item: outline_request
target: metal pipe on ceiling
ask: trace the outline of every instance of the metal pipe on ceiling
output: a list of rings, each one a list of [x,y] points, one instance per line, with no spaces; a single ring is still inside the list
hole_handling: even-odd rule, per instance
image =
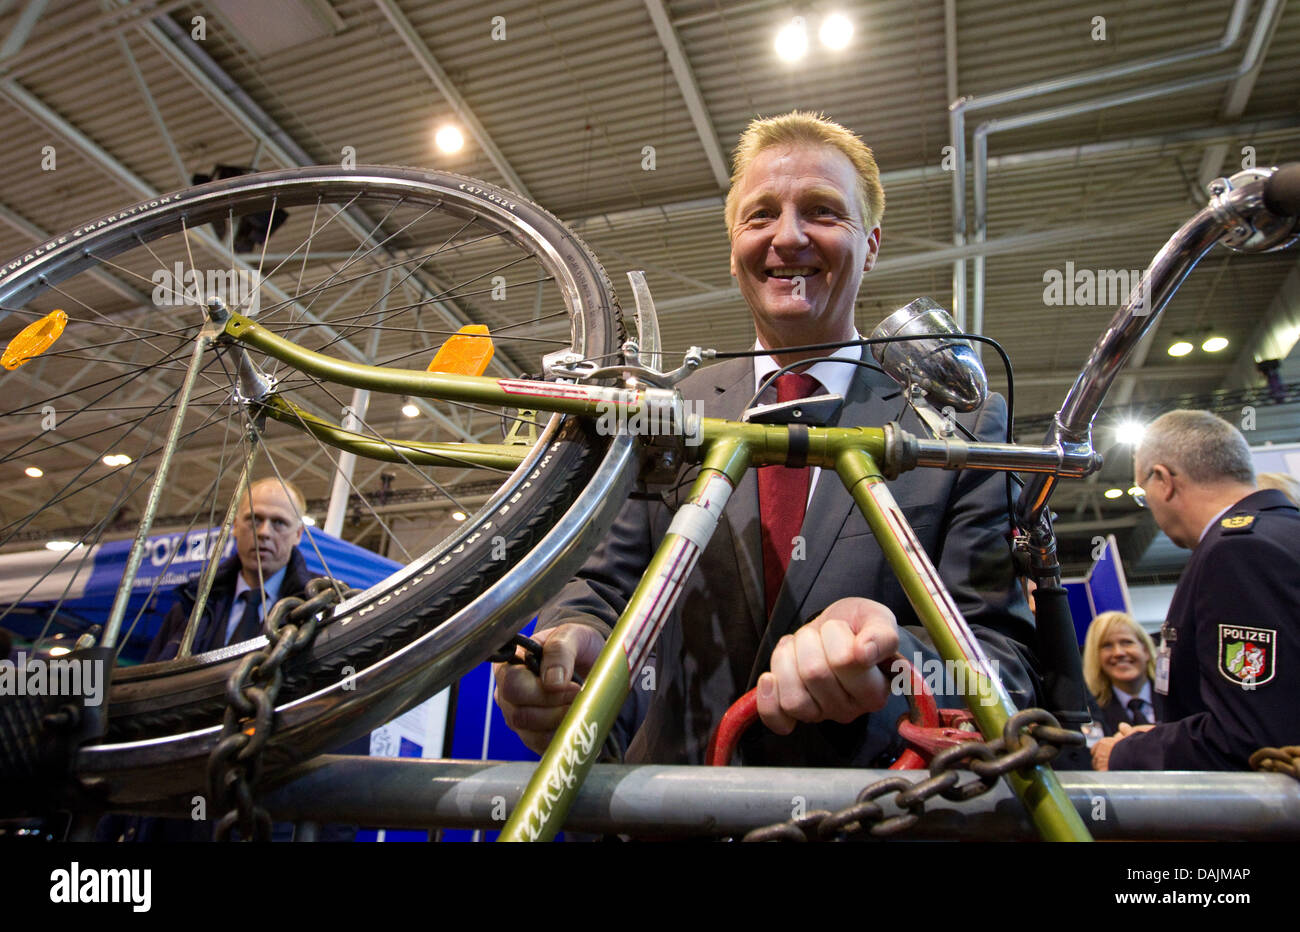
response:
[[[1236,68],[1135,89],[1008,117],[991,119],[978,126],[973,135],[974,204],[975,216],[974,240],[977,244],[984,241],[987,228],[987,186],[988,136],[995,132],[1014,130],[1126,104],[1155,99],[1204,87],[1233,82],[1254,70],[1260,63],[1269,38],[1285,5],[1285,0],[1265,0],[1241,60]],[[982,333],[984,310],[984,256],[978,253],[974,258],[970,332]],[[1140,365],[1145,355],[1145,347],[1141,357],[1135,357],[1134,362]]]
[[[954,167],[952,176],[953,242],[958,247],[966,242],[966,177],[964,124],[966,112],[984,109],[1044,94],[1107,81],[1221,53],[1236,43],[1249,7],[1249,0],[1234,0],[1224,32],[1218,41],[1209,46],[1197,46],[1162,55],[1056,77],[1022,86],[975,97],[959,97],[949,105],[949,131]],[[959,327],[966,327],[966,266],[963,258],[953,264],[953,315]]]

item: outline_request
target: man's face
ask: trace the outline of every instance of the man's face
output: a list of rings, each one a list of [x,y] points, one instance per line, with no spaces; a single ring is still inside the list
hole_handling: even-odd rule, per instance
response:
[[[1135,485],[1143,490],[1147,507],[1159,527],[1175,545],[1187,549],[1193,549],[1197,542],[1196,536],[1188,540],[1181,511],[1175,502],[1177,491],[1174,485],[1174,477],[1166,466],[1158,463],[1140,467],[1135,463]]]
[[[292,500],[277,483],[259,483],[254,485],[238,510],[234,526],[236,545],[245,578],[252,585],[256,585],[259,578],[266,579],[288,564],[293,549],[302,537],[302,526],[299,514]]]
[[[851,338],[855,298],[864,272],[873,268],[879,245],[880,228],[865,229],[857,189],[857,178],[850,159],[834,148],[798,145],[773,147],[760,151],[738,182],[737,209],[732,231],[731,270],[754,317],[760,339],[767,348]]]

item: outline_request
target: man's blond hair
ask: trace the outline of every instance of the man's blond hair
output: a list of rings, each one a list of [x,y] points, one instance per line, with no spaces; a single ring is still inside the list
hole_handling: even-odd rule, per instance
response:
[[[866,232],[881,223],[885,207],[885,198],[878,167],[871,150],[856,134],[819,113],[797,110],[780,116],[754,119],[742,134],[733,155],[733,171],[725,208],[725,220],[730,236],[738,208],[738,183],[757,155],[770,147],[799,145],[831,147],[844,154],[852,164],[857,177],[859,203]]]

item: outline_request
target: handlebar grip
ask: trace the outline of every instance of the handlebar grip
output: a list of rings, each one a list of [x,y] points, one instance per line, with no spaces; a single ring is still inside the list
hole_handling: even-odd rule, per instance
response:
[[[1277,169],[1267,181],[1264,188],[1263,198],[1266,208],[1272,213],[1280,217],[1300,216],[1300,163],[1290,163]]]

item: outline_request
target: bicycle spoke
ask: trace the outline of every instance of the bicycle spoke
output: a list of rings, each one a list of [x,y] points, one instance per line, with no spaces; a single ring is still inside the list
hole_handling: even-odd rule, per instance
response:
[[[459,507],[463,506],[427,473],[411,462],[409,458],[390,441],[376,431],[362,418],[358,416],[357,420],[363,428],[371,433],[375,439],[381,442],[402,459],[403,463],[417,473],[421,479],[431,485]],[[345,405],[333,392],[326,383],[309,375],[307,377],[319,388],[323,389],[341,408]],[[305,423],[302,428],[307,429]]]
[[[327,444],[310,434],[305,423],[301,423],[302,429],[316,440],[321,452],[325,454],[327,460],[333,464],[337,475],[344,476],[345,481],[352,493],[356,494],[372,515],[380,524],[389,537],[402,551],[407,562],[411,560],[411,555],[407,552],[388,526],[382,520],[369,501],[368,497],[360,491],[349,476],[340,469],[339,462],[332,454],[331,450]]]
[[[42,562],[55,567],[35,591],[44,614],[29,630],[47,640],[80,605],[97,544],[122,548],[147,497],[187,360],[205,327],[211,297],[306,348],[357,361],[418,368],[467,323],[488,325],[495,348],[494,374],[541,373],[544,355],[571,347],[585,355],[616,351],[620,332],[603,274],[567,232],[531,205],[506,210],[446,175],[377,169],[359,176],[310,168],[275,180],[225,179],[175,204],[140,209],[41,264],[44,279],[21,266],[0,277],[11,295],[23,295],[7,333],[43,319],[52,307],[66,308],[68,332],[4,384],[12,421],[0,421],[0,464],[44,470],[31,485],[7,489],[0,518],[0,548],[18,551],[58,536],[86,545]],[[440,567],[429,588],[459,612],[467,587],[487,585],[509,566],[487,556],[498,526],[510,542],[512,562],[528,552],[538,512],[556,521],[604,453],[581,436],[505,408],[416,397],[422,418],[405,420],[379,392],[357,418],[339,417],[351,393],[221,337],[197,374],[187,416],[177,428],[174,478],[158,487],[157,528],[182,545],[160,550],[121,617],[120,661],[128,664],[159,619],[146,607],[166,599],[168,585],[195,572],[200,542],[210,558],[205,577],[231,548],[217,545],[241,497],[232,493],[251,453],[263,478],[295,483],[315,503],[353,458],[302,428],[342,420],[382,461],[358,464],[338,486],[347,494],[345,538],[420,567]],[[110,721],[110,741],[201,725],[197,695],[172,719],[169,704],[125,709]],[[526,426],[543,447],[520,447],[526,471],[512,464],[485,469],[456,454],[455,441],[490,443],[513,423]],[[230,662],[211,658],[181,660],[143,677],[145,691],[174,688],[180,674],[200,680]],[[263,389],[240,370],[246,360],[301,417],[260,421],[256,404],[240,397]],[[313,529],[297,547],[331,576],[351,574]],[[414,451],[431,442],[450,451],[426,466]],[[249,554],[248,579],[269,576],[273,568]],[[130,464],[111,468],[101,462],[110,453],[131,456]],[[392,613],[395,603],[358,621],[363,628]],[[442,623],[433,612],[415,623],[425,628]],[[363,651],[343,638],[347,658]],[[326,651],[340,629],[326,628]],[[192,638],[199,615],[185,621]]]

